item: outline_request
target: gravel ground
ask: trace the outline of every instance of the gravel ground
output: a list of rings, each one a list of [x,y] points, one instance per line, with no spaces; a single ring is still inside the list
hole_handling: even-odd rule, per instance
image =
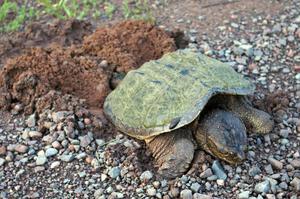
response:
[[[206,199],[217,198],[262,199],[289,198],[296,199],[300,196],[300,52],[300,0],[289,1],[278,14],[267,16],[263,14],[252,15],[247,20],[237,17],[233,17],[216,27],[214,38],[191,27],[185,31],[190,40],[189,46],[199,48],[203,53],[229,63],[239,72],[252,79],[257,84],[257,93],[252,97],[255,105],[273,115],[276,123],[273,132],[263,137],[249,134],[249,143],[248,160],[237,166],[231,166],[199,151],[189,172],[181,177],[173,180],[162,179],[156,173],[149,153],[142,143],[117,132],[108,132],[104,135],[97,134],[97,129],[105,124],[102,119],[97,123],[95,118],[84,109],[78,112],[66,111],[55,112],[47,111],[39,115],[21,116],[17,114],[20,107],[15,107],[11,113],[1,112],[0,129],[0,197],[5,198],[162,198]],[[186,22],[177,19],[178,26]],[[246,21],[250,19],[251,23]]]

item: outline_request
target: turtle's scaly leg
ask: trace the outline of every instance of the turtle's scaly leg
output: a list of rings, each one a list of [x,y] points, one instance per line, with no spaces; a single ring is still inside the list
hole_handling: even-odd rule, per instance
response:
[[[153,138],[154,139],[145,140],[154,157],[159,168],[158,171],[161,175],[167,178],[175,178],[185,173],[189,168],[194,156],[195,144],[194,146],[192,135],[192,130],[188,128],[180,128],[172,132],[164,133]]]
[[[273,130],[274,122],[269,114],[263,111],[257,109],[253,107],[247,102],[245,97],[241,96],[229,96],[227,99],[229,100],[225,102],[228,109],[239,116],[243,121],[247,127],[248,128],[252,129],[253,133],[264,134],[268,133]]]

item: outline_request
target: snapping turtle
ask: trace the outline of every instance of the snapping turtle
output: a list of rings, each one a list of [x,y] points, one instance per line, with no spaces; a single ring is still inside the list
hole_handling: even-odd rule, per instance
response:
[[[162,58],[143,64],[139,69],[130,71],[116,89],[109,94],[104,103],[104,112],[117,128],[128,135],[145,141],[153,155],[157,164],[159,173],[166,177],[173,178],[187,171],[194,157],[194,150],[198,147],[215,156],[232,164],[236,164],[245,159],[245,152],[247,145],[246,127],[252,132],[263,134],[270,132],[273,127],[273,121],[269,114],[252,107],[245,96],[253,93],[255,88],[251,83],[233,70],[230,66],[189,49],[185,49],[166,54]]]

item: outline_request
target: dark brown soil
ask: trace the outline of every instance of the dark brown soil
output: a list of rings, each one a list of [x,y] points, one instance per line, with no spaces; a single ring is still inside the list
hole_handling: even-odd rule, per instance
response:
[[[68,33],[68,31],[62,31],[66,37],[59,36],[61,32],[56,33],[57,35],[51,38],[61,37],[65,39],[50,45],[46,42],[42,43],[42,46],[46,45],[48,47],[36,47],[28,50],[25,44],[13,50],[20,51],[27,51],[19,56],[7,60],[0,73],[0,87],[1,91],[0,100],[0,107],[11,108],[13,104],[20,103],[24,105],[26,113],[31,113],[36,110],[41,111],[45,108],[63,109],[70,105],[74,104],[70,98],[61,96],[66,94],[70,94],[80,99],[85,99],[86,103],[89,107],[94,107],[101,109],[103,101],[111,89],[110,84],[114,71],[121,72],[126,72],[139,66],[147,61],[161,57],[166,52],[174,51],[176,48],[174,40],[166,33],[162,30],[150,24],[140,21],[126,21],[117,24],[111,27],[104,28],[100,28],[94,33],[85,38],[82,44],[67,46],[76,43],[80,43],[80,39],[87,33]],[[37,35],[36,31],[30,34],[28,29],[26,35]],[[75,28],[66,28],[60,27],[59,29],[73,30]],[[107,60],[109,64],[103,64],[103,60]],[[2,53],[7,57],[11,53]],[[84,25],[76,25],[81,28]]]

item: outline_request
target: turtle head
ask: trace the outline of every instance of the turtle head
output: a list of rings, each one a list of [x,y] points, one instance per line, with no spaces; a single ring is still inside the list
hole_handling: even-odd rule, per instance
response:
[[[208,136],[207,141],[207,145],[208,149],[212,155],[225,161],[231,164],[238,164],[245,160],[246,158],[245,151],[247,148],[247,139],[242,138],[244,133],[240,131],[234,130],[236,129],[227,130],[223,129],[223,131],[219,131],[219,135],[215,136],[216,135],[212,135]]]
[[[245,151],[247,148],[247,142],[246,129],[244,125],[240,119],[233,114],[233,113],[221,110],[214,110],[207,116],[200,120],[195,136],[197,141],[203,148],[205,150],[214,156],[223,160],[231,164],[238,164],[246,159]]]

